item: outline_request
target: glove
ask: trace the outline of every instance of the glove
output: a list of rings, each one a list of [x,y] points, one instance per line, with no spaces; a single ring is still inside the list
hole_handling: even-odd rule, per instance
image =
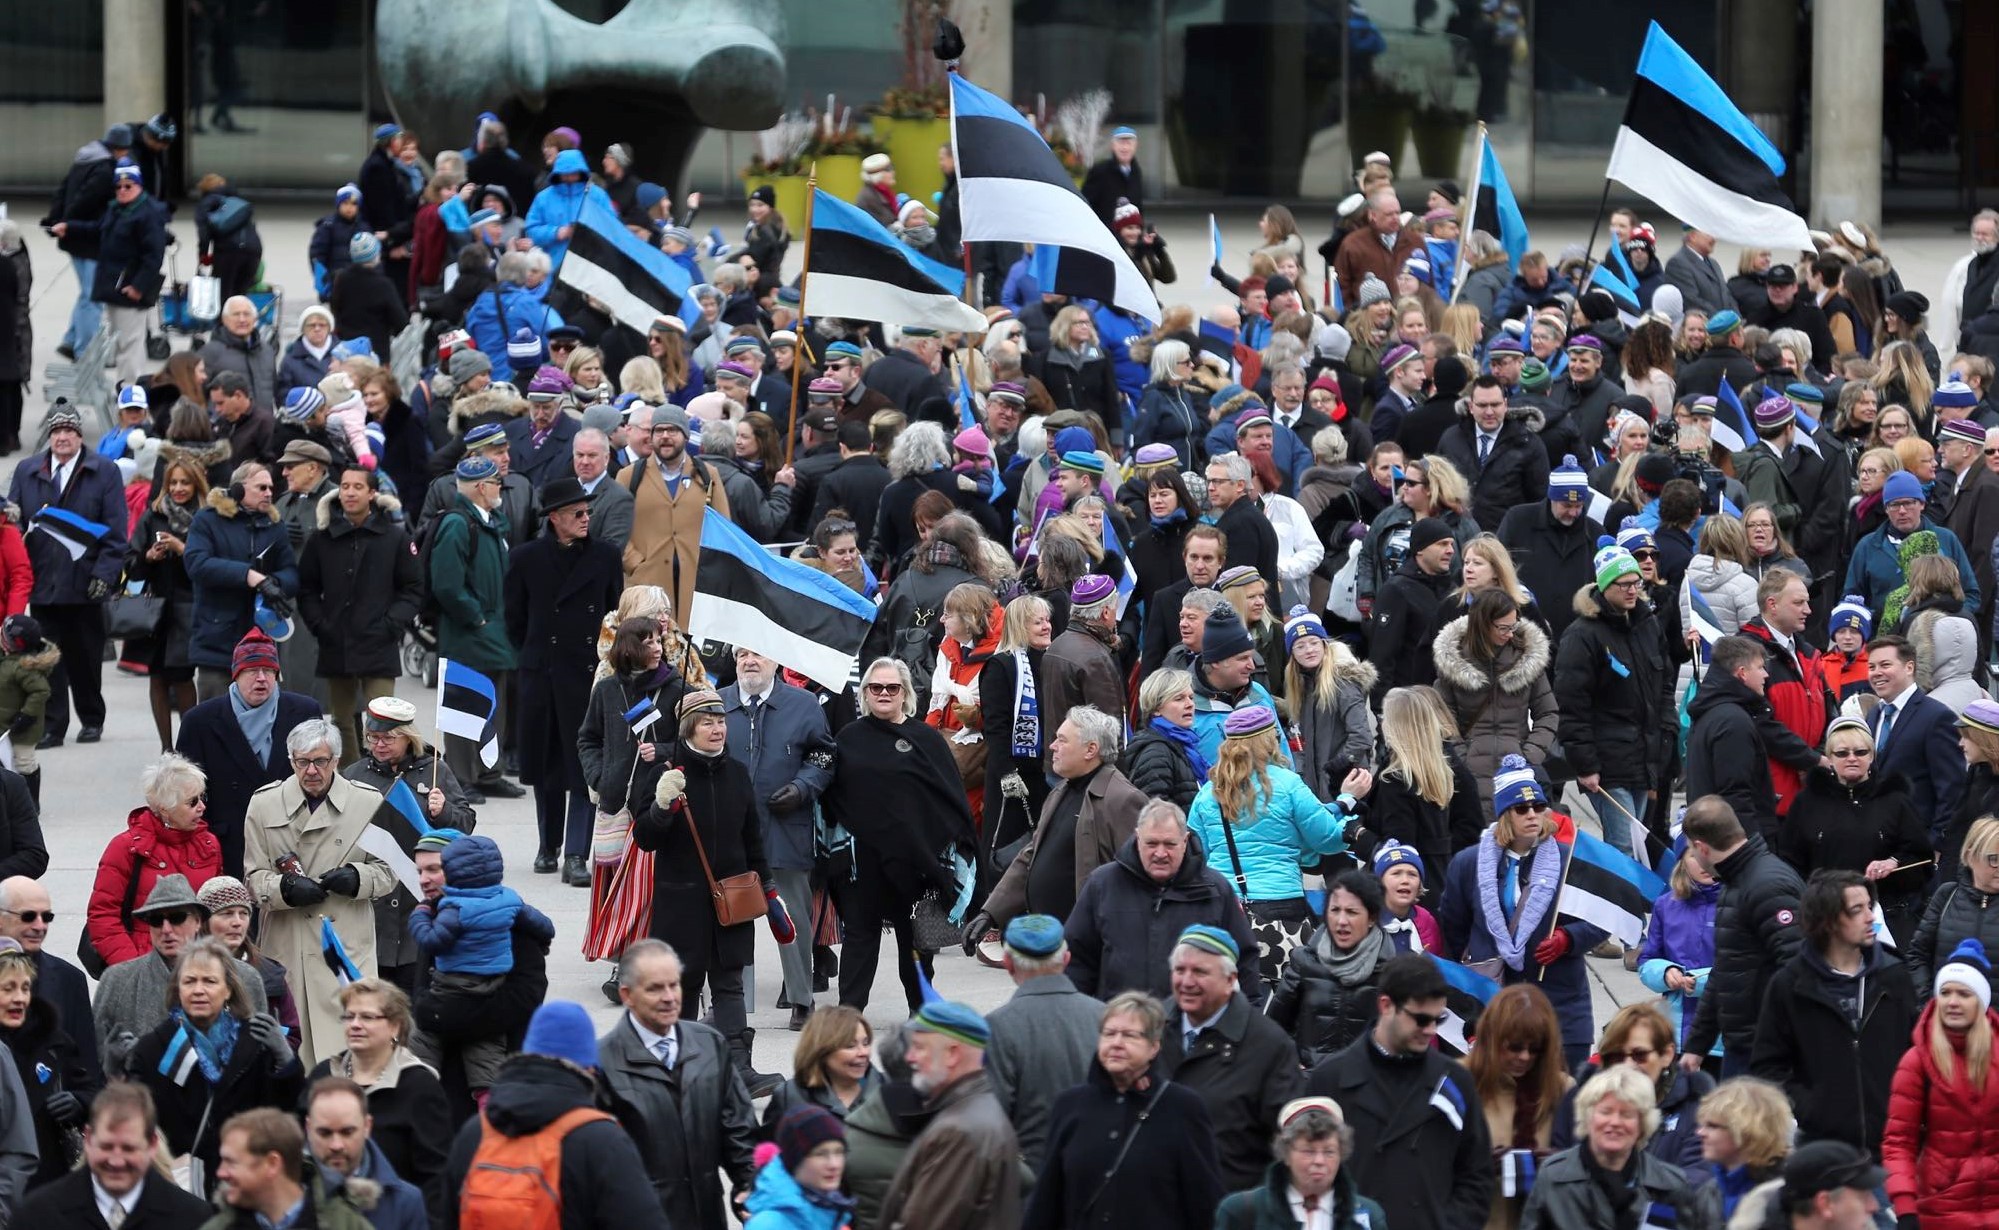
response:
[[[294,607],[290,598],[274,579],[267,577],[257,588],[257,592],[263,597],[268,608],[281,619],[289,619],[293,613]]]
[[[795,926],[785,906],[774,887],[766,887],[765,892],[767,903],[767,918],[774,939],[781,945],[788,945],[795,941],[797,934]]]
[[[1366,597],[1357,597],[1356,606],[1363,620],[1371,618],[1374,601],[1370,595]]]
[[[685,772],[678,768],[669,768],[661,775],[655,791],[656,805],[662,809],[673,809],[685,794]]]
[[[1911,1213],[1898,1216],[1896,1224],[1897,1230],[1919,1230],[1919,1220],[1916,1214]]]
[[[110,583],[101,578],[93,577],[87,584],[86,592],[88,599],[94,602],[101,601],[109,596],[112,591]]]
[[[85,1108],[75,1094],[66,1090],[58,1090],[45,1100],[45,1108],[51,1117],[59,1124],[65,1126],[79,1126],[87,1118]]]
[[[10,736],[19,737],[34,725],[35,720],[32,715],[22,712],[16,714],[14,718],[8,723],[7,732]]]
[[[965,925],[961,935],[963,950],[967,956],[974,956],[978,946],[993,926],[993,920],[988,913],[978,912]]]
[[[351,865],[342,865],[320,877],[318,881],[319,886],[329,894],[336,893],[352,898],[357,897],[360,890],[360,877],[357,869]]]
[[[270,1054],[274,1068],[283,1068],[292,1062],[294,1054],[284,1029],[275,1018],[266,1012],[254,1014],[245,1022],[244,1029]]]
[[[1536,962],[1544,966],[1551,965],[1563,957],[1572,949],[1572,939],[1565,929],[1557,928],[1534,949],[1534,957]]]
[[[771,794],[767,800],[768,806],[774,811],[788,811],[796,809],[804,805],[806,801],[804,791],[795,783],[787,783]]]
[[[310,907],[324,902],[328,895],[327,890],[319,883],[308,877],[292,873],[286,873],[281,876],[280,888],[281,896],[287,904],[297,908]]]

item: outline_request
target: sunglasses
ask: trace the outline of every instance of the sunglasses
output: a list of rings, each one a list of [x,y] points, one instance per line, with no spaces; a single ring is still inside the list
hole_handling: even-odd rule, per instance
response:
[[[52,910],[39,911],[27,910],[25,911],[4,911],[18,918],[25,923],[33,923],[39,921],[45,923],[54,923],[57,914]]]
[[[176,927],[184,924],[190,916],[190,911],[183,909],[175,909],[157,912],[149,916],[147,920],[150,925]]]
[[[1658,557],[1658,551],[1650,549],[1640,549],[1632,552],[1633,558],[1639,561],[1656,560]]]
[[[1642,1064],[1649,1062],[1659,1052],[1650,1048],[1635,1047],[1625,1050],[1602,1051],[1599,1057],[1605,1068],[1618,1066],[1628,1060],[1635,1063]]]
[[[900,683],[869,683],[864,685],[866,691],[871,694],[884,697],[899,694],[904,688]]]
[[[1999,449],[1991,448],[1986,448],[1982,450],[1985,456],[1999,456]]]
[[[1398,1010],[1406,1016],[1421,1029],[1430,1029],[1439,1026],[1449,1014],[1445,1013],[1420,1013],[1398,1005]]]
[[[1541,813],[1548,810],[1548,804],[1539,802],[1529,802],[1512,805],[1508,808],[1509,815],[1524,816]]]
[[[1828,753],[1831,757],[1839,759],[1854,758],[1863,758],[1872,755],[1872,748],[1847,748],[1834,750]]]

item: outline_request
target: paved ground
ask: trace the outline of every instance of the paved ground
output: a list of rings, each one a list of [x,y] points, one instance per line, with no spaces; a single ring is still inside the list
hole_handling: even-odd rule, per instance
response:
[[[109,673],[106,688],[111,710],[104,742],[92,747],[72,745],[46,753],[43,796],[51,865],[46,878],[60,916],[50,939],[57,952],[73,953],[97,859],[138,799],[138,771],[157,751],[144,682]],[[537,845],[532,806],[526,801],[492,803],[483,809],[480,831],[498,840],[524,894],[556,921],[559,936],[551,966],[551,996],[580,999],[607,1024],[614,1014],[595,989],[607,971],[575,955],[584,926],[585,890],[559,886],[554,877],[525,873]],[[310,296],[304,255],[315,211],[280,205],[258,210],[271,281],[289,289],[286,334]],[[75,290],[68,264],[44,235],[26,227],[36,273],[34,321],[37,373],[52,360]],[[756,991],[757,1062],[762,1069],[788,1072],[792,1038],[783,1027],[787,1015],[773,1008],[780,985],[776,953],[767,931],[759,927]],[[1890,226],[1885,239],[1911,287],[1934,291],[1963,240],[1939,227],[1904,230]],[[1215,292],[1195,263],[1205,248],[1205,215],[1164,212],[1156,220],[1184,267],[1181,282],[1161,289],[1165,300],[1207,306]],[[941,958],[936,982],[945,993],[982,1009],[999,1005],[1011,991],[1004,975],[953,953]],[[1646,996],[1640,984],[1617,963],[1590,961],[1599,1023],[1619,1004]],[[879,1023],[901,1018],[903,1001],[891,967],[883,961],[870,1014]],[[1587,237],[1587,219],[1535,220],[1537,241],[1552,250]],[[1230,254],[1244,253],[1255,237],[1255,214],[1243,210],[1226,215],[1223,236]],[[398,691],[417,703],[428,727],[435,701],[416,680],[403,679]],[[14,218],[39,218],[43,200],[10,201]],[[31,424],[42,413],[39,379],[29,399]],[[1323,233],[1324,217],[1305,219],[1312,235]],[[184,218],[176,228],[191,242],[193,224]],[[720,225],[719,210],[703,220]]]

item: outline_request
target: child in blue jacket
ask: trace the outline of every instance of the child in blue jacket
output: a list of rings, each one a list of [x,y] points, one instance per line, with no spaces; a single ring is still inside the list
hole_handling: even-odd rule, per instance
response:
[[[448,884],[437,902],[416,905],[409,921],[411,936],[433,963],[431,990],[434,995],[483,1000],[496,991],[512,967],[512,933],[517,923],[543,942],[554,939],[553,921],[503,884],[504,860],[496,843],[484,836],[461,836],[447,846],[440,857]],[[463,1054],[468,1085],[475,1090],[489,1087],[507,1053],[503,1038],[468,1045]]]
[[[1664,997],[1663,1008],[1674,1027],[1677,1048],[1684,1051],[1715,957],[1714,924],[1721,884],[1685,850],[1683,838],[1674,849],[1678,857],[1669,875],[1670,890],[1656,899],[1639,958],[1639,975],[1646,986]],[[1721,1055],[1723,1045],[1717,1041],[1710,1054]]]

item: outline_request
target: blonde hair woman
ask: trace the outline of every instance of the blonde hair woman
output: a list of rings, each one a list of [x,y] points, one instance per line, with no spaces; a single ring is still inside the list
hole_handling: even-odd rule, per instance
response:
[[[1392,689],[1383,700],[1379,729],[1387,757],[1370,798],[1368,834],[1383,841],[1394,840],[1413,848],[1423,860],[1425,903],[1435,908],[1452,851],[1472,839],[1483,823],[1479,787],[1463,758],[1455,719],[1438,691],[1426,685]]]
[[[1151,673],[1141,685],[1133,735],[1120,760],[1120,770],[1140,791],[1155,799],[1167,799],[1184,811],[1191,807],[1211,768],[1194,725],[1195,704],[1193,676],[1189,671],[1164,667]]]
[[[985,735],[986,756],[982,837],[989,853],[1001,845],[1001,816],[1010,810],[1027,823],[1021,834],[1032,829],[1049,790],[1042,760],[1050,732],[1044,729],[1037,686],[1043,657],[1054,635],[1050,602],[1034,594],[1021,594],[1007,603],[1001,616],[998,642],[981,667],[977,687]]]
[[[1483,326],[1481,314],[1476,306],[1468,303],[1455,303],[1444,308],[1437,331],[1450,338],[1456,346],[1459,356],[1475,356],[1479,354],[1483,338]]]
[[[1934,998],[1918,1023],[1914,1045],[1902,1055],[1892,1080],[1881,1150],[1897,1215],[1925,1225],[1951,1227],[1990,1224],[1992,1199],[1986,1177],[1992,1164],[1987,1139],[1994,1121],[1999,1079],[1993,1064],[1994,1027],[1999,1021],[1991,1008],[1991,969],[1982,945],[1967,940],[1934,977]]]
[[[1693,595],[1698,592],[1713,612],[1723,635],[1733,635],[1760,612],[1756,601],[1757,579],[1749,570],[1754,561],[1741,520],[1725,512],[1708,516],[1702,529],[1696,553],[1689,562],[1679,598],[1681,627],[1690,637],[1697,636],[1691,615]]]
[[[1739,1076],[1725,1081],[1701,1100],[1697,1115],[1697,1131],[1701,1140],[1703,1160],[1712,1170],[1722,1202],[1724,1216],[1733,1216],[1738,1205],[1752,1188],[1779,1177],[1782,1165],[1791,1151],[1795,1125],[1788,1098],[1780,1086],[1755,1077]]]
[[[1472,598],[1467,611],[1439,630],[1432,645],[1437,672],[1436,690],[1461,726],[1466,764],[1482,784],[1481,797],[1489,805],[1489,781],[1504,755],[1521,752],[1536,764],[1545,759],[1556,738],[1560,714],[1548,673],[1553,653],[1549,636],[1530,620],[1511,595],[1491,587]]]
[[[1920,433],[1928,435],[1932,427],[1931,401],[1935,391],[1935,383],[1924,361],[1922,353],[1913,343],[1906,341],[1890,341],[1878,354],[1880,368],[1873,381],[1884,403],[1898,403],[1910,408]]]
[[[593,678],[593,685],[615,674],[609,658],[620,625],[626,619],[640,617],[656,619],[659,623],[663,659],[695,687],[706,679],[706,671],[694,646],[675,622],[672,598],[663,587],[652,585],[633,585],[623,591],[616,611],[606,615],[600,627],[597,647],[599,663]]]
[[[1294,607],[1282,628],[1286,655],[1283,671],[1284,707],[1290,715],[1295,736],[1302,748],[1299,760],[1314,794],[1323,800],[1332,798],[1336,765],[1371,766],[1376,731],[1367,700],[1378,678],[1374,667],[1358,659],[1344,643],[1329,636],[1323,623],[1303,605]]]
[[[661,369],[658,361],[646,354],[629,359],[619,371],[619,387],[625,392],[634,394],[649,406],[657,406],[665,402],[666,396]]]

